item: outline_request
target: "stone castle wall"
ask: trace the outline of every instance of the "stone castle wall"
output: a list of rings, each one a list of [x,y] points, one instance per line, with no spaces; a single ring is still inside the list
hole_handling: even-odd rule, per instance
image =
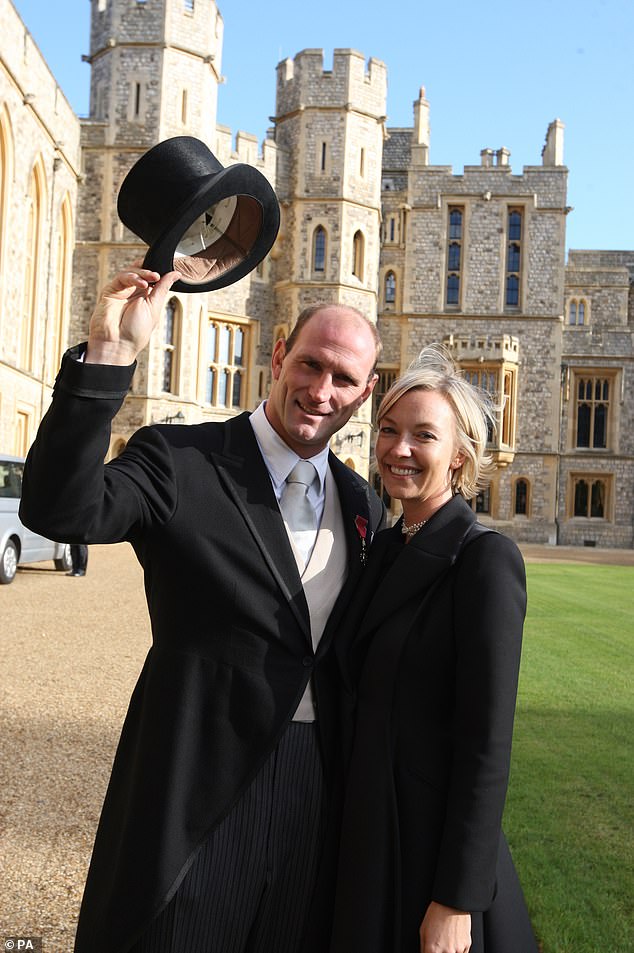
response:
[[[2,192],[0,199],[0,451],[22,454],[35,436],[37,425],[48,405],[58,357],[67,341],[69,322],[68,286],[70,282],[75,208],[80,170],[79,123],[29,32],[9,0],[0,0],[0,125],[1,147],[0,176]],[[68,262],[63,282],[65,298],[59,307],[60,233],[62,209],[68,209]],[[34,223],[38,223],[36,248],[32,257],[25,252],[34,173],[38,184]],[[28,310],[26,285],[31,288],[32,308]]]
[[[220,419],[239,410],[205,403],[208,322],[236,322],[248,332],[247,377],[242,406],[253,408],[268,390],[270,353],[277,335],[289,331],[301,309],[317,302],[337,302],[356,307],[378,322],[384,345],[381,366],[401,370],[431,341],[454,340],[462,356],[481,347],[483,360],[494,354],[496,340],[516,340],[516,417],[512,447],[504,447],[490,493],[490,512],[479,517],[519,540],[631,547],[634,504],[634,393],[632,331],[634,324],[634,251],[570,251],[566,265],[567,168],[563,165],[563,124],[557,119],[549,125],[540,163],[513,172],[507,149],[482,149],[479,165],[468,165],[459,173],[431,162],[429,106],[423,88],[414,104],[413,128],[386,129],[386,64],[349,49],[336,49],[329,64],[320,49],[306,49],[277,66],[276,116],[263,144],[247,132],[216,125],[216,103],[221,74],[223,22],[214,0],[197,0],[190,12],[180,0],[145,3],[93,0],[90,45],[90,117],[80,121],[73,114],[10,0],[0,0],[0,116],[4,163],[9,163],[0,246],[0,448],[9,451],[30,440],[48,403],[57,355],[67,343],[85,339],[98,288],[115,272],[143,253],[146,247],[117,219],[116,202],[121,182],[136,159],[156,142],[173,135],[193,135],[206,141],[223,166],[242,161],[257,166],[275,187],[281,203],[281,230],[273,250],[259,269],[236,284],[211,295],[175,295],[179,327],[177,383],[171,393],[163,391],[163,323],[140,360],[132,389],[115,424],[114,442],[124,442],[135,427],[182,413],[188,421]],[[31,368],[21,366],[25,276],[20,267],[8,268],[8,248],[25,245],[25,198],[33,166],[39,167],[44,197],[36,330]],[[608,447],[593,449],[576,447],[575,374],[608,374],[611,388]],[[76,238],[71,293],[60,328],[51,319],[58,251],[48,238],[66,201]],[[371,453],[369,411],[367,405],[332,446],[360,472],[367,472]],[[514,308],[505,303],[508,209],[522,210],[520,299]],[[449,206],[463,208],[459,305],[446,304]],[[574,516],[573,486],[579,475],[606,481],[609,502],[603,519]],[[314,268],[314,233],[322,225],[328,238],[323,272]],[[515,491],[519,479],[529,482],[529,514],[515,515]],[[385,301],[385,277],[390,270],[396,277],[395,301]],[[582,301],[584,324],[570,324],[570,307]],[[363,265],[352,257],[356,234],[363,236]]]

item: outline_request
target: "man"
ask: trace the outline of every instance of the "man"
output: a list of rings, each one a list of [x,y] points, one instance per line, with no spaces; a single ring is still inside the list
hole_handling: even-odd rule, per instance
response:
[[[382,505],[364,482],[327,451],[328,441],[372,393],[379,344],[373,325],[353,309],[328,305],[305,312],[288,341],[277,341],[272,358],[272,386],[266,406],[219,424],[145,427],[132,437],[124,453],[104,467],[112,419],[130,386],[137,356],[148,342],[176,276],[135,268],[119,274],[103,291],[92,318],[86,350],[74,348],[64,356],[52,402],[27,460],[21,510],[23,521],[49,536],[88,543],[130,540],[143,567],[154,641],[131,700],[99,826],[77,931],[76,953],[299,953],[316,882],[336,761],[336,681],[330,648],[337,621],[363,566],[364,548],[383,517]]]

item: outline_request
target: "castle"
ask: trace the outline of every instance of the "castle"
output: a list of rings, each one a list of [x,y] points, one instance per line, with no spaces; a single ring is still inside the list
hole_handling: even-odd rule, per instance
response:
[[[60,357],[68,344],[83,340],[99,286],[145,250],[116,217],[116,196],[127,170],[151,145],[174,135],[193,135],[205,141],[224,166],[239,160],[257,166],[275,187],[283,212],[279,236],[268,258],[248,278],[210,295],[173,295],[147,352],[142,355],[130,394],[115,422],[109,455],[119,453],[133,429],[154,422],[217,420],[256,406],[268,390],[271,345],[288,332],[302,307],[319,301],[349,303],[377,321],[384,345],[374,403],[426,343],[445,342],[470,378],[494,395],[499,417],[489,443],[499,468],[490,487],[473,502],[480,518],[520,541],[632,548],[634,507],[634,294],[634,251],[570,251],[566,262],[567,171],[563,157],[564,127],[558,119],[549,124],[539,163],[513,173],[507,148],[481,149],[478,162],[459,173],[431,163],[429,106],[422,88],[414,102],[412,128],[389,128],[386,119],[387,66],[350,49],[335,49],[331,69],[325,70],[322,50],[306,49],[277,66],[276,114],[262,146],[254,136],[217,125],[216,108],[222,58],[223,20],[214,0],[91,0],[90,117],[81,120],[73,112],[10,0],[0,2],[0,451],[25,454],[47,407]],[[367,406],[333,440],[333,450],[352,467],[367,475],[372,449],[371,411]]]

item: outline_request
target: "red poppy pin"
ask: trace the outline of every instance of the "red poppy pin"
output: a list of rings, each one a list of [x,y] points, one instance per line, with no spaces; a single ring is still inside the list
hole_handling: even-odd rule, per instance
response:
[[[367,556],[366,541],[368,520],[360,515],[355,516],[355,525],[360,539],[361,547],[360,558],[363,565],[365,565]]]

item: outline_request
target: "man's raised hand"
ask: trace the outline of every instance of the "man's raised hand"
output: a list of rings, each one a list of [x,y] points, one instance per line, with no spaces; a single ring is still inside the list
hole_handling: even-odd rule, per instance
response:
[[[181,276],[176,272],[169,272],[161,277],[158,273],[137,266],[136,261],[132,267],[117,274],[102,290],[91,319],[85,363],[128,365],[133,363],[140,352],[148,343],[152,333],[158,322],[168,293],[173,283]]]

